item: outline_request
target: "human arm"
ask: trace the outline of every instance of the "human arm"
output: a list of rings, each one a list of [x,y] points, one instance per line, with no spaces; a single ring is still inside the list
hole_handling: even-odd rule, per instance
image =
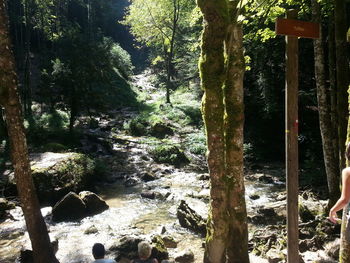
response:
[[[350,198],[350,167],[343,169],[342,174],[342,189],[341,196],[334,206],[330,209],[329,216],[329,220],[334,223],[336,223],[338,218],[337,217],[336,212],[337,212],[345,207],[345,205],[349,202]]]

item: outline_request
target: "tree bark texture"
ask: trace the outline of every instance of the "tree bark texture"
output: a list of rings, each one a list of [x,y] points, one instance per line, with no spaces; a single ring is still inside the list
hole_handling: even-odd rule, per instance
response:
[[[197,2],[204,16],[204,30],[202,36],[202,49],[199,65],[202,85],[204,92],[202,103],[202,109],[206,130],[208,150],[207,158],[211,183],[211,209],[207,227],[206,250],[205,248],[204,262],[214,262],[249,263],[248,248],[248,239],[247,222],[243,176],[243,124],[244,118],[243,95],[243,84],[244,64],[242,44],[242,31],[236,20],[237,0],[229,3],[225,0],[198,0]]]
[[[336,55],[336,67],[337,89],[338,120],[339,151],[340,165],[340,171],[345,167],[345,156],[344,158],[347,123],[348,112],[347,111],[347,92],[349,81],[349,70],[348,57],[346,33],[347,33],[346,6],[346,1],[342,0],[335,0],[335,33]]]
[[[349,89],[349,65],[346,38],[347,27],[346,12],[346,2],[342,0],[335,0],[335,32],[336,54],[336,65],[337,87],[338,112],[339,122],[338,130],[339,132],[339,146],[340,164],[341,168],[345,168],[345,158],[344,154],[345,150],[345,140],[350,143],[350,131],[348,125],[347,136],[346,135],[346,129],[347,119],[349,116],[349,98],[347,92]],[[350,263],[350,222],[347,217],[349,209],[348,210],[349,203],[343,210],[343,214],[341,232],[340,257],[339,260],[342,263]]]
[[[15,71],[15,66],[13,54],[12,55],[8,27],[8,19],[6,9],[5,0],[0,0],[0,92],[0,103],[4,108],[11,149],[11,155],[14,168],[17,188],[21,203],[22,208],[33,250],[35,263],[57,263],[58,261],[55,257],[52,249],[50,245],[50,241],[45,222],[41,214],[38,200],[36,194],[31,174],[31,171],[24,131],[23,120],[17,87],[17,77]]]
[[[337,101],[336,75],[335,47],[335,43],[334,14],[331,14],[328,20],[328,62],[329,84],[330,101],[331,107],[331,121],[332,133],[334,153],[335,159],[338,164],[337,172],[340,176],[339,154],[339,150],[338,127],[337,105]]]
[[[314,40],[314,47],[315,73],[317,96],[319,117],[320,129],[322,141],[324,161],[326,170],[329,195],[328,209],[333,206],[340,196],[339,181],[339,164],[335,155],[331,116],[330,99],[327,95],[327,90],[325,78],[325,68],[323,42],[322,27],[320,29],[320,38]],[[320,6],[317,0],[312,0],[312,10],[314,22],[319,23],[321,27],[321,23]]]

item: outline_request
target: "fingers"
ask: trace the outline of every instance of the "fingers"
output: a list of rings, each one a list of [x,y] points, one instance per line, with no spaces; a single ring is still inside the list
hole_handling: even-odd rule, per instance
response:
[[[329,214],[329,220],[334,223],[336,224],[340,219],[338,218],[337,217],[336,213],[331,211]]]

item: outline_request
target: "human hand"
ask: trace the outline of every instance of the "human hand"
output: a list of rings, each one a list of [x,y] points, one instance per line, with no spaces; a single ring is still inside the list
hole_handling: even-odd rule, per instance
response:
[[[335,224],[339,222],[337,221],[341,221],[340,220],[337,216],[336,211],[335,211],[331,209],[329,213],[329,220],[334,223],[335,223]]]

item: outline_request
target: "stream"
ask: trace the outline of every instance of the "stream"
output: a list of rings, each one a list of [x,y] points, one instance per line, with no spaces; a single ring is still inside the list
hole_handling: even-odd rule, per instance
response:
[[[53,223],[50,218],[51,207],[42,208],[42,213],[45,217],[48,225],[51,239],[59,239],[59,248],[57,256],[61,263],[85,263],[92,261],[91,250],[92,245],[96,242],[104,243],[107,249],[122,237],[134,235],[148,237],[153,234],[160,234],[162,230],[166,229],[166,233],[172,236],[179,243],[176,249],[168,249],[170,257],[189,248],[194,252],[196,262],[202,262],[203,252],[202,244],[203,238],[181,227],[177,221],[176,213],[180,200],[184,200],[201,216],[206,217],[208,210],[207,200],[209,193],[208,180],[199,180],[200,174],[183,170],[160,164],[159,170],[171,172],[154,181],[146,182],[130,187],[125,187],[119,180],[112,184],[106,184],[99,188],[99,194],[111,208],[100,214],[85,218],[79,222],[73,222]],[[31,248],[25,228],[25,224],[21,210],[18,208],[11,210],[11,214],[16,221],[8,220],[0,224],[0,263],[13,263],[21,248]],[[248,181],[246,185],[246,196],[259,193],[260,199],[252,200],[247,197],[248,215],[252,207],[270,201],[269,193],[272,193],[271,189],[272,185],[261,184],[255,185]],[[150,190],[166,197],[162,200],[156,199],[146,199],[141,197],[140,192]],[[97,229],[91,234],[84,233],[93,226]]]
[[[113,142],[112,148],[113,154],[106,153],[101,145],[97,147],[109,162],[111,180],[106,182],[98,182],[95,187],[95,192],[105,200],[110,208],[102,213],[91,217],[87,217],[80,221],[56,223],[51,220],[51,207],[46,207],[41,210],[47,224],[51,240],[57,239],[59,243],[59,248],[56,255],[61,263],[86,263],[94,261],[90,251],[95,242],[104,243],[108,254],[108,249],[124,236],[136,236],[150,240],[152,235],[164,233],[174,238],[177,243],[177,248],[168,248],[169,258],[174,258],[177,254],[189,249],[194,253],[194,263],[203,262],[203,238],[180,226],[176,213],[181,200],[185,200],[188,205],[205,219],[208,213],[209,187],[208,173],[204,170],[198,171],[189,165],[183,168],[175,168],[171,165],[157,164],[148,156],[147,145],[143,137],[134,137],[126,135],[114,127],[123,127],[124,120],[132,118],[136,114],[126,110],[115,114],[114,118],[101,118],[97,120],[100,127],[88,132],[102,138],[110,138]],[[263,169],[253,176],[247,176],[245,181],[247,210],[248,216],[255,216],[257,210],[269,204],[279,204],[281,209],[285,209],[285,186],[277,180],[270,182],[259,180],[270,173]],[[14,263],[21,249],[30,249],[30,244],[22,212],[20,207],[10,210],[12,218],[0,223],[0,263]],[[138,175],[146,171],[150,171],[156,175],[156,180],[147,182],[141,181]],[[271,170],[273,174],[270,178],[281,178],[284,172],[283,167],[276,168],[267,166],[267,170]],[[149,90],[153,94],[152,88],[142,76],[135,80],[136,84]],[[251,255],[251,263],[267,263],[267,260]],[[151,192],[155,194],[155,199],[148,199],[141,196],[142,192]],[[135,178],[140,180],[131,186],[124,184],[127,178]],[[248,223],[250,237],[257,228],[256,224]],[[310,260],[304,262],[313,262],[315,256],[311,253]],[[259,231],[265,232],[264,225]],[[88,140],[84,145],[90,146]],[[199,160],[202,164],[205,160]]]

